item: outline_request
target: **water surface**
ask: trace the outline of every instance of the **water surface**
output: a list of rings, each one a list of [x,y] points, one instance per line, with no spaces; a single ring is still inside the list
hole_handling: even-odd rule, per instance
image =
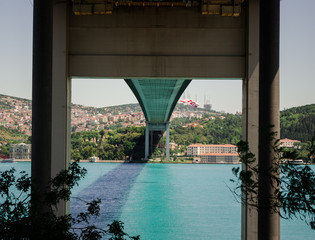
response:
[[[102,228],[114,220],[119,219],[125,223],[125,230],[132,235],[140,234],[143,240],[191,240],[195,239],[216,240],[241,240],[241,205],[235,201],[227,186],[232,175],[231,170],[235,165],[211,165],[175,164],[132,164],[110,163],[79,163],[88,170],[88,174],[73,191],[71,205],[71,213],[75,214],[85,209],[85,204],[77,198],[89,201],[98,198],[102,200],[102,212],[100,217],[95,223]],[[315,239],[315,232],[303,222],[298,220],[281,220],[281,239],[288,240],[311,240]],[[0,163],[0,171],[15,167],[18,171],[23,170],[30,172],[30,163]],[[315,166],[311,167],[315,170]]]

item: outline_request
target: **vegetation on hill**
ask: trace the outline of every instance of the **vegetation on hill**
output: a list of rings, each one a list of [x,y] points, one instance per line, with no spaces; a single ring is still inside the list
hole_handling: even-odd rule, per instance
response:
[[[170,141],[179,145],[175,153],[184,151],[186,146],[193,143],[212,144],[224,144],[228,143],[235,144],[241,139],[242,131],[242,117],[231,114],[223,114],[213,111],[205,111],[201,108],[195,108],[182,104],[178,104],[174,111],[185,112],[200,112],[203,117],[202,119],[196,119],[188,117],[184,118],[176,118],[171,121],[170,128]],[[86,159],[94,155],[104,159],[125,159],[143,157],[144,127],[130,127],[124,128],[119,121],[117,124],[100,131],[81,132],[72,134],[72,155],[74,159]],[[292,108],[281,111],[281,138],[286,138],[300,140],[302,143],[302,150],[306,150],[315,134],[315,104]],[[0,154],[8,156],[10,144],[25,142],[30,143],[29,137],[19,131],[0,126]],[[108,113],[113,114],[132,113],[142,111],[138,103],[100,108],[88,107],[81,105],[72,105],[84,109],[89,115],[93,115]],[[31,100],[1,95],[0,93],[0,110],[4,110],[14,108],[15,101],[23,105],[31,106]],[[165,137],[159,141],[160,152],[164,152]],[[11,102],[5,101],[8,97],[14,99]]]
[[[310,105],[306,105],[304,106],[287,109],[281,112],[281,138],[286,138],[299,140],[305,142],[311,141],[315,134],[315,103]]]
[[[10,109],[10,105],[9,104],[5,102],[0,99],[0,109]]]
[[[138,159],[143,158],[144,152],[144,137],[145,127],[128,127],[126,128],[118,128],[114,130],[107,130],[72,133],[71,142],[72,147],[71,156],[73,160],[87,159],[95,155],[101,159],[106,160],[115,160]],[[228,114],[224,119],[217,118],[204,121],[200,120],[195,120],[196,122],[200,121],[199,126],[195,127],[189,127],[181,126],[178,119],[175,126],[171,124],[170,137],[170,141],[182,145],[170,153],[184,152],[186,146],[193,143],[216,144],[224,144],[231,143],[235,144],[241,139],[241,117]],[[158,145],[157,152],[162,153],[164,152],[165,142],[165,135],[160,141]]]
[[[144,150],[141,146],[144,142],[144,128],[130,127],[124,128],[120,127],[112,131],[110,130],[103,130],[100,132],[86,132],[76,133],[72,135],[72,156],[76,159],[86,159],[94,155],[104,159],[112,160],[117,159],[127,159],[131,158],[136,159],[143,157]],[[215,112],[211,112],[207,118],[199,119],[192,119],[184,118],[174,119],[170,125],[170,141],[179,145],[171,154],[185,151],[185,146],[195,143],[210,144],[235,144],[241,140],[242,132],[242,117],[231,114],[224,114],[220,116]],[[302,153],[308,149],[311,140],[315,132],[315,104],[288,109],[281,112],[281,138],[287,138],[299,140],[303,142],[301,150],[301,158],[306,158],[307,154]],[[156,152],[163,153],[165,145],[165,135],[160,141]],[[137,107],[135,103],[124,106],[133,107]],[[183,105],[178,108],[184,108],[188,106]],[[132,146],[138,146],[132,150]],[[211,115],[216,117],[208,117]],[[89,135],[94,137],[88,137]],[[195,123],[192,125],[188,124]]]
[[[71,137],[71,158],[75,160],[87,159],[95,155],[101,159],[106,160],[120,160],[135,159],[139,159],[143,157],[144,149],[143,142],[144,144],[144,127],[128,127],[124,128],[118,128],[114,130],[106,130],[86,132],[81,132],[73,133]]]
[[[10,146],[11,144],[26,143],[30,143],[30,137],[22,133],[15,129],[10,129],[3,127],[5,126],[0,126],[0,155],[3,157],[9,157],[9,152]]]
[[[200,125],[194,126],[187,126],[189,127],[182,126],[178,126],[171,129],[170,133],[170,137],[171,141],[176,143],[180,145],[189,145],[194,143],[211,144],[226,144],[230,143],[235,144],[241,139],[242,130],[241,126],[242,118],[231,114],[227,114],[224,119],[217,118],[204,121],[200,120],[196,122]]]

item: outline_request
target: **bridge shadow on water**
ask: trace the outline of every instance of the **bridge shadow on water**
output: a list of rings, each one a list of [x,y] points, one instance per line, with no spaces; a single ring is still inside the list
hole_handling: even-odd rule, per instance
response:
[[[138,176],[145,165],[145,163],[123,163],[99,178],[92,184],[84,189],[80,192],[73,198],[71,198],[71,208],[70,208],[72,216],[76,216],[80,213],[86,211],[87,207],[85,201],[90,201],[98,199],[101,199],[102,202],[100,206],[101,207],[100,216],[96,219],[94,219],[90,222],[96,225],[96,226],[104,229],[109,224],[113,222],[113,220],[119,220],[123,207],[127,200],[130,190],[132,187]]]

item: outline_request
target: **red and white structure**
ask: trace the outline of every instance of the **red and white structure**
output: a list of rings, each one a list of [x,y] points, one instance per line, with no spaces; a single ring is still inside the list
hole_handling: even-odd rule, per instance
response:
[[[229,144],[219,145],[221,144],[211,144],[207,145],[203,144],[192,144],[187,147],[187,155],[190,156],[198,156],[203,154],[214,153],[232,153],[237,154],[237,148],[235,145]]]
[[[280,139],[280,147],[293,148],[298,148],[300,143],[302,142],[298,140],[294,140],[286,138],[284,139]]]

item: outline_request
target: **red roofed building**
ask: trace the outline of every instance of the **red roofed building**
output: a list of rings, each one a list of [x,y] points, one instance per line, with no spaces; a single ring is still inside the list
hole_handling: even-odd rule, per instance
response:
[[[196,156],[209,153],[237,153],[237,148],[235,145],[229,144],[219,145],[221,144],[211,144],[207,145],[203,144],[192,144],[187,147],[187,155],[190,156]]]
[[[280,139],[280,147],[293,148],[299,148],[299,143],[300,145],[301,141],[295,140],[293,140],[285,138],[286,139]]]

